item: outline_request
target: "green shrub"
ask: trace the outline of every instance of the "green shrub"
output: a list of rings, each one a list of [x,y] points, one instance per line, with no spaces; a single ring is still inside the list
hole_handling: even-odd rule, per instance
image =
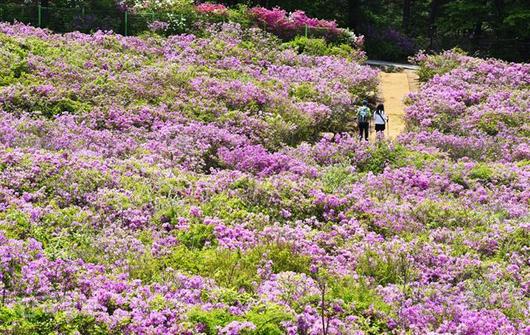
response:
[[[264,304],[256,306],[245,315],[245,319],[251,322],[256,326],[255,330],[250,333],[253,335],[281,335],[285,333],[281,323],[285,321],[292,320],[293,316],[286,311],[284,307],[273,304]]]
[[[255,335],[280,335],[285,333],[281,323],[293,319],[292,315],[286,312],[283,307],[273,304],[256,305],[243,316],[238,317],[231,314],[225,309],[216,309],[204,311],[197,308],[192,310],[188,314],[188,320],[193,324],[201,324],[206,334],[217,334],[217,329],[226,325],[233,321],[247,321],[251,322],[256,326],[256,330],[247,330],[242,334]]]
[[[480,130],[491,136],[495,136],[499,133],[501,122],[504,126],[511,127],[517,127],[521,123],[525,122],[525,116],[517,117],[506,114],[501,114],[493,112],[489,112],[482,115],[477,125]]]
[[[314,141],[318,135],[318,131],[310,117],[296,109],[279,107],[276,111],[272,112],[276,114],[271,117],[265,117],[266,122],[270,125],[271,129],[275,129],[278,135],[278,140],[280,143],[284,143],[290,146],[295,146],[303,141]]]
[[[363,279],[357,280],[349,277],[345,277],[341,279],[330,281],[330,293],[332,299],[342,299],[345,304],[353,304],[357,312],[358,311],[363,311],[369,309],[371,305],[379,310],[387,312],[390,311],[390,306],[385,303],[380,295],[377,294],[375,290],[371,289]]]
[[[41,243],[46,255],[52,258],[80,258],[88,262],[99,260],[97,253],[93,246],[93,239],[96,233],[91,221],[90,223],[91,212],[82,210],[80,207],[72,206],[63,209],[53,208],[53,204],[48,207],[53,210],[46,214],[42,217],[39,224],[32,224],[28,215],[15,209],[9,208],[4,213],[0,213],[0,229],[4,231],[7,237],[22,240],[32,237]]]
[[[5,232],[7,237],[10,238],[23,240],[31,237],[32,225],[29,216],[24,212],[19,210],[12,207],[10,207],[5,211],[0,213],[0,229]]]
[[[282,208],[289,208],[293,218],[302,217],[318,216],[322,214],[321,208],[315,205],[312,197],[309,193],[311,185],[307,185],[303,188],[298,187],[294,182],[287,183],[281,187],[277,187],[267,180],[261,181],[257,181],[252,179],[242,178],[231,185],[231,190],[215,195],[208,202],[204,203],[202,207],[205,215],[218,217],[224,219],[225,222],[240,222],[243,220],[251,220],[256,219],[256,224],[255,228],[261,228],[264,224],[268,224],[270,219],[281,220],[286,220],[280,213]],[[274,199],[281,198],[281,204]],[[265,217],[261,221],[256,218]]]
[[[188,320],[194,324],[198,324],[202,325],[205,334],[209,335],[213,335],[217,334],[217,328],[222,327],[233,321],[239,319],[224,309],[214,309],[206,311],[199,309],[201,308],[196,308],[188,312]]]
[[[2,45],[2,51],[0,54],[0,72],[0,87],[14,84],[26,73],[30,71],[26,60],[27,50],[22,47],[15,39],[0,32],[0,45]]]
[[[215,302],[219,302],[231,306],[245,304],[251,302],[254,298],[252,294],[240,291],[234,288],[220,288],[213,291],[214,292],[207,297]]]
[[[358,167],[361,172],[372,172],[376,174],[383,172],[386,166],[391,166],[396,167],[405,165],[404,160],[407,157],[408,151],[405,147],[399,144],[392,145],[387,142],[380,142],[368,150],[369,154],[368,158],[358,163]]]
[[[93,246],[93,239],[96,233],[91,221],[92,212],[84,210],[76,206],[71,206],[62,209],[56,208],[51,212],[43,216],[41,220],[41,224],[32,226],[32,236],[40,242],[41,242],[47,255],[52,258],[81,258],[88,262],[98,260],[97,253]]]
[[[302,36],[298,36],[293,40],[284,44],[285,46],[292,47],[300,53],[305,53],[313,55],[328,55],[329,49],[327,43],[323,38],[310,38]]]
[[[111,334],[106,326],[96,321],[94,316],[80,314],[68,315],[63,312],[51,313],[37,307],[24,307],[20,305],[16,305],[12,307],[0,307],[0,333],[7,335],[38,335],[61,334],[107,335]]]
[[[523,320],[526,318],[525,313],[526,308],[524,299],[518,299],[520,288],[512,282],[501,280],[484,280],[482,276],[465,282],[466,291],[472,294],[477,307],[481,309],[498,309],[509,318],[513,320]],[[494,297],[502,297],[502,299],[497,299]]]
[[[470,178],[486,182],[489,182],[493,180],[494,175],[495,171],[489,166],[485,164],[477,164],[470,170],[469,175]]]
[[[290,92],[290,96],[291,96],[301,101],[310,100],[311,100],[317,97],[318,93],[314,87],[311,84],[307,83],[299,83],[301,84],[294,85],[291,87]]]
[[[139,279],[145,282],[158,282],[167,279],[165,269],[170,268],[191,275],[199,275],[212,278],[221,288],[238,290],[243,289],[248,292],[253,292],[255,288],[255,283],[259,281],[257,270],[262,263],[264,255],[273,262],[272,271],[276,273],[289,271],[300,273],[309,273],[310,257],[295,253],[290,245],[272,243],[259,246],[246,251],[211,248],[200,249],[189,248],[184,245],[175,247],[170,255],[162,257],[155,257],[148,252],[141,257],[131,256],[128,261],[130,278]]]
[[[526,166],[530,166],[530,161],[529,159],[525,159],[525,160],[518,161],[516,164],[517,166],[521,168]]]
[[[357,319],[356,324],[367,334],[385,334],[390,331],[385,318],[376,318],[372,317],[372,310],[376,310],[387,315],[392,315],[392,307],[388,304],[384,302],[383,297],[378,294],[374,289],[370,287],[362,277],[357,280],[350,277],[346,277],[339,279],[334,279],[329,281],[330,288],[329,293],[329,300],[332,301],[336,300],[342,302],[344,306],[347,306],[345,312],[351,315],[355,315]]]
[[[287,272],[305,273],[308,274],[310,269],[311,259],[309,256],[304,255],[294,252],[289,244],[285,244],[271,243],[271,244],[260,246],[254,249],[253,252],[257,257],[266,253],[271,261],[273,262],[272,269],[274,273]]]
[[[259,207],[256,205],[244,200],[237,196],[231,195],[227,192],[223,192],[212,197],[203,207],[204,213],[209,216],[215,216],[228,221],[226,222],[245,219],[252,213],[256,213],[260,212]]]
[[[379,285],[398,284],[406,285],[413,280],[414,274],[410,263],[404,254],[395,255],[388,253],[381,255],[374,251],[370,250],[365,250],[365,251],[358,260],[357,267],[357,273],[363,276],[372,277]]]
[[[214,234],[214,227],[215,226],[197,223],[195,224],[191,224],[187,230],[180,232],[178,238],[181,243],[190,249],[203,249],[206,245],[211,246],[216,246],[216,238]]]
[[[297,36],[291,41],[283,44],[283,48],[291,48],[295,49],[298,53],[304,53],[317,56],[338,56],[346,58],[351,58],[354,54],[354,49],[350,45],[346,44],[340,44],[336,45],[328,42],[323,38],[313,38],[302,36]]]
[[[497,250],[496,256],[500,259],[507,261],[509,261],[511,255],[517,253],[524,254],[526,250],[530,249],[530,233],[525,229],[520,227],[511,232],[506,237],[499,241],[499,246]],[[526,218],[528,223],[528,218]]]
[[[458,48],[454,48],[454,49],[438,55],[432,55],[426,56],[426,59],[419,62],[419,68],[417,72],[420,82],[426,82],[433,78],[436,75],[441,75],[447,73],[456,68],[460,65],[459,56],[466,55],[464,51]]]
[[[493,218],[492,213],[483,213],[473,210],[468,209],[457,202],[452,203],[448,201],[442,203],[430,200],[424,200],[415,208],[413,213],[414,217],[426,227],[430,229],[445,227],[449,228],[462,227],[469,227],[473,228],[489,224]]]
[[[250,27],[254,24],[254,20],[251,16],[247,6],[243,4],[239,4],[236,6],[231,6],[228,10],[228,21],[240,24],[243,27]]]
[[[330,166],[322,176],[321,178],[323,185],[323,190],[327,193],[332,193],[336,192],[342,188],[352,183],[357,179],[356,175],[352,173],[352,169],[351,165],[347,164],[341,164],[339,165]]]

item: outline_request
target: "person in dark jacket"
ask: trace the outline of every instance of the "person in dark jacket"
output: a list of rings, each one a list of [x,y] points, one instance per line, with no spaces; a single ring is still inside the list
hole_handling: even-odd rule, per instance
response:
[[[364,138],[367,142],[368,140],[369,128],[369,122],[371,117],[372,117],[370,108],[368,106],[368,102],[369,101],[365,100],[361,103],[363,104],[357,110],[357,117],[359,132],[359,140],[362,140]]]

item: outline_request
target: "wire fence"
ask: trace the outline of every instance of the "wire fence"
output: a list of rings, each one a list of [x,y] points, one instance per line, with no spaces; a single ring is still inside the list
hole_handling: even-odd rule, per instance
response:
[[[30,6],[8,4],[4,4],[0,6],[0,21],[13,22],[20,22],[31,25],[36,27],[47,28],[53,31],[61,33],[74,31],[91,32],[99,30],[112,31],[126,35],[135,34],[147,30],[150,19],[155,20],[161,14],[133,14],[115,9],[99,10],[81,8],[69,8]]]

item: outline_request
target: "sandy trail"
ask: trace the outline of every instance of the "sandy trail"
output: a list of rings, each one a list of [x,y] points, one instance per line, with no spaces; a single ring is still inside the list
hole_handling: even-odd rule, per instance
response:
[[[385,111],[389,118],[388,128],[385,132],[385,136],[389,136],[391,138],[395,138],[404,131],[405,127],[404,117],[405,113],[404,111],[405,107],[403,100],[409,93],[418,90],[418,85],[417,76],[414,70],[404,70],[403,72],[389,73],[381,72],[380,77],[379,96],[383,99],[385,107]],[[371,138],[375,137],[374,131],[372,130]]]

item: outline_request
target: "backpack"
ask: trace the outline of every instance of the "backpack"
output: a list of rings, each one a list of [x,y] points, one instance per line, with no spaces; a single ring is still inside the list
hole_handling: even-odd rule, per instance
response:
[[[358,109],[357,116],[358,122],[368,122],[370,117],[370,110],[368,107],[364,106],[363,106]]]

